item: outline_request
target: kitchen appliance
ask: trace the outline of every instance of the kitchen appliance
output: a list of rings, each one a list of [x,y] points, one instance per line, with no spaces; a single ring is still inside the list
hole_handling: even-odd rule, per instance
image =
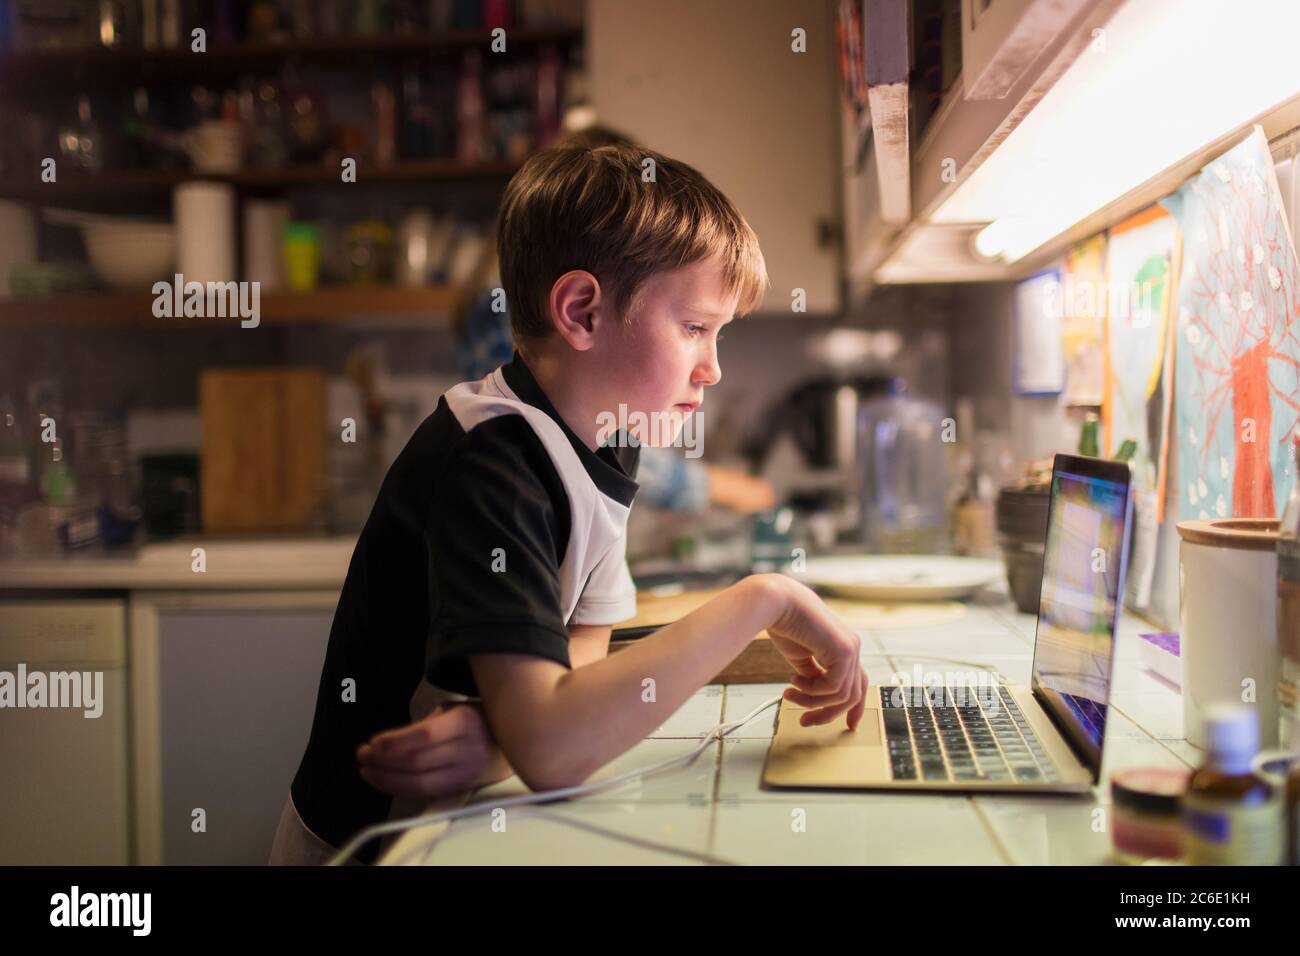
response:
[[[893,381],[888,394],[869,399],[857,411],[857,468],[862,537],[870,553],[935,554],[947,550],[948,448],[955,439],[955,425],[937,404],[907,396],[901,379]]]
[[[1189,743],[1204,748],[1207,708],[1216,703],[1248,703],[1258,709],[1259,745],[1268,749],[1278,745],[1278,712],[1277,685],[1281,652],[1276,627],[1278,523],[1275,519],[1237,518],[1179,522],[1180,653],[1183,669],[1184,732]]]
[[[1057,454],[1054,465],[1052,500],[1030,688],[980,682],[869,688],[865,713],[857,728],[849,732],[841,721],[802,727],[802,707],[783,700],[762,777],[764,787],[988,791],[1087,792],[1100,777],[1132,514],[1131,470],[1127,463]],[[1098,551],[1118,557],[1098,571]]]
[[[860,406],[869,399],[887,393],[893,386],[891,377],[875,375],[827,375],[802,382],[782,398],[776,405],[771,432],[764,454],[774,438],[783,433],[790,434],[809,467],[819,469],[851,469],[857,459],[857,420]]]

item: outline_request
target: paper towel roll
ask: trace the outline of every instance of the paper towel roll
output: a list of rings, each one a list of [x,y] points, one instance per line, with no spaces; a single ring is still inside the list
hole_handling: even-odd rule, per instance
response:
[[[283,231],[290,214],[289,204],[283,201],[249,200],[243,206],[243,277],[246,281],[259,282],[263,293],[279,290],[284,284]]]
[[[187,182],[176,186],[173,195],[173,207],[177,230],[177,263],[184,282],[224,282],[237,280],[236,263],[235,189],[228,184],[207,182]]]

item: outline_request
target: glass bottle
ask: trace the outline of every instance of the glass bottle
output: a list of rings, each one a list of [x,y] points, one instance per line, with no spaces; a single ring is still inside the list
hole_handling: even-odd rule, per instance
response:
[[[1187,862],[1191,865],[1277,865],[1284,861],[1285,828],[1281,795],[1271,784],[1253,773],[1252,762],[1258,749],[1259,731],[1256,711],[1244,705],[1216,704],[1207,710],[1207,762],[1192,775],[1184,801]]]

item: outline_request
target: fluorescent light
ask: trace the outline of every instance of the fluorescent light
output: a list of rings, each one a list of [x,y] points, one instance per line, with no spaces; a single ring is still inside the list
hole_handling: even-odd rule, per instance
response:
[[[1008,137],[937,210],[931,221],[946,223],[992,223],[998,227],[984,242],[991,248],[1001,244],[1003,258],[1013,262],[1203,146],[1300,93],[1296,43],[1300,33],[1300,3],[1291,0],[1128,0],[1094,41]]]
[[[999,218],[978,232],[974,237],[973,244],[976,254],[983,259],[992,260],[1002,255],[1006,248],[1009,237],[1009,220]]]

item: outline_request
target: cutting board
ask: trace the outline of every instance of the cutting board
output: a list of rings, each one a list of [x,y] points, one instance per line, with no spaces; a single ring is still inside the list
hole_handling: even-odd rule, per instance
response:
[[[782,655],[774,648],[765,630],[761,631],[740,654],[709,682],[731,684],[787,682],[793,671]],[[637,597],[638,613],[634,618],[617,625],[615,629],[638,627],[658,627],[672,623],[701,606],[722,592],[722,588],[687,590],[676,594],[664,595],[646,591],[639,592]],[[628,640],[611,640],[611,653],[631,646],[638,639]]]
[[[210,533],[307,531],[325,501],[327,486],[327,383],[323,370],[278,367],[261,369],[205,369],[200,372],[199,400],[202,425],[200,494],[203,530]]]
[[[824,598],[826,605],[845,623],[856,630],[876,628],[920,627],[950,623],[959,619],[967,613],[966,605],[953,601],[898,603],[863,602],[837,598]],[[788,681],[793,669],[773,646],[765,631],[761,631],[745,650],[713,679],[712,683],[775,683]],[[640,591],[637,596],[638,614],[629,621],[619,624],[616,628],[664,626],[677,620],[701,606],[722,592],[721,588],[684,591],[667,595]],[[611,651],[633,645],[634,640],[611,641]]]

